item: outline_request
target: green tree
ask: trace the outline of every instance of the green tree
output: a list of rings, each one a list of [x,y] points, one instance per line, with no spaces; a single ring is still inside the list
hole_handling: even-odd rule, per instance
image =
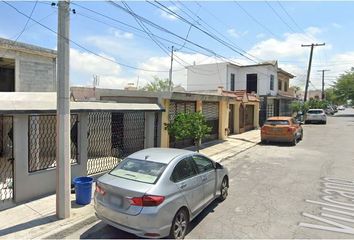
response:
[[[148,83],[143,87],[140,89],[143,90],[147,91],[156,92],[169,91],[169,79],[162,79],[156,76],[153,76],[153,81]],[[175,84],[171,83],[171,89],[173,89],[174,85]]]
[[[333,87],[334,89],[333,93],[334,93],[336,99],[342,103],[346,103],[347,99],[348,100],[354,101],[354,70],[352,67],[352,71],[348,71],[341,75],[340,76],[336,82]]]
[[[177,114],[173,122],[165,124],[165,129],[167,129],[170,136],[176,137],[176,140],[180,140],[188,138],[192,138],[196,147],[198,152],[201,144],[201,140],[211,132],[211,128],[206,123],[204,115],[200,112],[196,112],[190,113],[191,112]]]

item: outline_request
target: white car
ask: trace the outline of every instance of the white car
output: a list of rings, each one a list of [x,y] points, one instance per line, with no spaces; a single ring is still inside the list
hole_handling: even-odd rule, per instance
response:
[[[338,107],[338,110],[345,110],[345,107],[342,105]]]
[[[326,124],[327,120],[327,117],[324,110],[322,109],[309,109],[305,115],[304,122],[305,120],[305,124],[311,123],[314,122],[319,122],[323,124]]]

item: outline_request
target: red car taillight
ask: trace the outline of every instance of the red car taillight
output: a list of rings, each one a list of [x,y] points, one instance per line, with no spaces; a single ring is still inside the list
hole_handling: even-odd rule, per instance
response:
[[[142,197],[134,197],[130,199],[129,200],[130,204],[134,206],[144,206],[142,207],[157,206],[159,205],[164,201],[165,197],[163,196],[156,196],[150,195],[146,195]]]
[[[292,127],[288,127],[287,131],[290,132],[292,132],[296,129]]]
[[[103,195],[105,195],[106,192],[105,191],[103,188],[96,184],[96,186],[95,191],[100,194]]]

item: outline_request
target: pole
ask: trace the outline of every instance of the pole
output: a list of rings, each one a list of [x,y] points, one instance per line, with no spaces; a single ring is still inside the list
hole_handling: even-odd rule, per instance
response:
[[[57,114],[56,131],[57,135],[56,148],[56,158],[57,162],[56,171],[56,214],[59,219],[62,219],[70,217],[70,205],[71,207],[70,197],[71,177],[70,170],[70,99],[69,76],[69,25],[70,21],[69,4],[69,0],[65,0],[63,1],[59,1],[58,6],[58,23],[57,64],[58,68],[57,73]]]
[[[324,100],[325,99],[325,95],[324,86],[325,86],[324,79],[324,72],[329,71],[331,70],[324,69],[322,70],[318,70],[318,72],[322,72],[322,86],[321,99]]]
[[[171,51],[171,60],[169,74],[169,90],[171,93],[172,89],[172,72],[173,62],[173,58],[174,46],[172,46]]]
[[[307,95],[309,82],[311,69],[312,62],[313,50],[315,46],[323,46],[326,44],[324,43],[320,44],[316,44],[312,43],[311,45],[300,45],[303,47],[311,47],[310,53],[309,64],[307,73],[307,77],[306,81],[304,97],[304,102],[308,101],[307,100]]]

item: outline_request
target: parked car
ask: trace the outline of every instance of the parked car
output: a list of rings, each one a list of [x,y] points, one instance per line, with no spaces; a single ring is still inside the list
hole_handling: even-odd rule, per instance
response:
[[[324,110],[322,109],[309,109],[305,115],[305,116],[304,120],[305,124],[316,122],[323,123],[321,124],[326,124],[327,120],[327,117]]]
[[[179,149],[151,148],[139,151],[127,157],[112,170],[98,179],[96,183],[96,190],[94,196],[94,204],[97,217],[110,225],[143,238],[159,238],[168,236],[170,238],[184,238],[191,220],[195,218],[204,208],[217,198],[224,201],[228,194],[229,181],[227,169],[220,164],[199,153]]]
[[[302,140],[303,136],[303,130],[300,122],[296,120],[291,117],[269,117],[261,128],[261,143],[272,142],[288,142],[292,144],[292,145],[296,145],[298,140]]]
[[[342,104],[341,106],[338,106],[338,110],[345,110],[345,108]]]
[[[332,108],[334,107],[329,106],[325,109],[325,113],[328,115],[334,115],[336,111]]]

